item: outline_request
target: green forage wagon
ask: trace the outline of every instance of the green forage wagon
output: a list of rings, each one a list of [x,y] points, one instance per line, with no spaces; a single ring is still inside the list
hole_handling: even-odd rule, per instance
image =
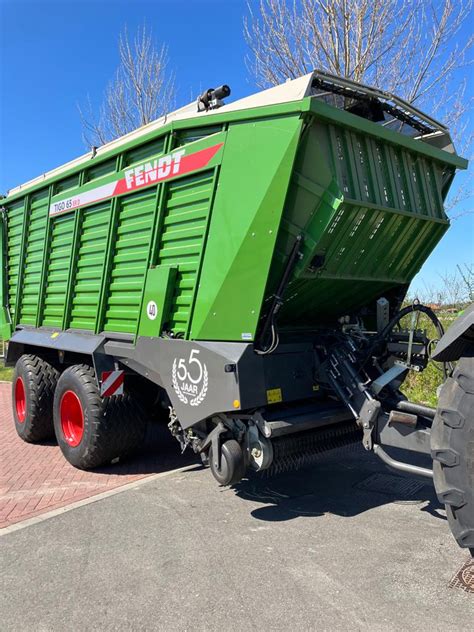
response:
[[[234,485],[250,470],[279,470],[305,464],[320,451],[359,440],[392,468],[433,479],[439,498],[446,506],[452,532],[460,545],[474,550],[474,306],[445,333],[434,311],[419,303],[401,309],[410,282],[450,225],[442,206],[457,169],[466,169],[467,162],[457,155],[446,127],[393,95],[318,71],[227,105],[229,86],[208,90],[194,103],[10,191],[3,203],[0,237],[0,334],[9,341],[5,364],[14,367],[13,410],[17,432],[25,441],[37,442],[54,433],[66,459],[78,468],[94,468],[129,452],[143,437],[145,420],[159,411],[169,413],[168,428],[182,446],[198,453],[221,485]],[[399,389],[410,370],[422,371],[430,358],[442,363],[446,378],[436,409],[408,402]],[[391,447],[432,455],[433,469],[396,460]],[[432,321],[437,331],[437,346],[418,325],[420,313]]]

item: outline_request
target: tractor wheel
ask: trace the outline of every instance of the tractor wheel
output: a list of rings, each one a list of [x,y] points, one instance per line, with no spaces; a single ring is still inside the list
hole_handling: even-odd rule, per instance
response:
[[[87,365],[75,365],[64,371],[58,382],[54,399],[54,427],[57,440],[65,458],[74,466],[81,469],[92,469],[108,463],[114,459],[125,455],[140,444],[144,437],[146,421],[138,401],[127,394],[105,398],[100,396],[93,368]]]
[[[212,474],[219,484],[223,486],[231,485],[235,484],[241,480],[245,472],[244,460],[242,450],[240,445],[234,438],[223,442],[221,449],[221,463],[219,468],[213,458],[212,447],[209,451],[209,462]]]
[[[35,355],[22,355],[16,363],[12,385],[12,393],[13,413],[16,431],[24,441],[32,443],[44,440],[54,436],[53,419],[53,406],[54,392],[60,372],[48,362]]]
[[[460,546],[474,550],[474,357],[464,357],[459,360],[452,376],[446,381],[441,390],[437,412],[433,423],[431,442],[435,486],[439,500],[445,504],[449,523],[452,533]]]

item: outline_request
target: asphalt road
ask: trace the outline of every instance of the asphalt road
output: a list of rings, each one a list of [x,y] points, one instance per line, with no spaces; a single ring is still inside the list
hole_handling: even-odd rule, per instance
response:
[[[472,630],[474,618],[474,595],[447,585],[467,557],[451,538],[445,518],[429,484],[391,475],[374,456],[352,449],[328,455],[310,469],[268,480],[250,480],[233,489],[219,488],[207,471],[197,467],[156,480],[139,482],[138,487],[0,537],[1,574],[0,623],[2,631],[85,630],[235,630],[418,630]]]

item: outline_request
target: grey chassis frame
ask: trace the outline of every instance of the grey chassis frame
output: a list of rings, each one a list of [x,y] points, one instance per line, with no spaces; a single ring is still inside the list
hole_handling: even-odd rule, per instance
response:
[[[138,337],[136,342],[125,336],[111,336],[28,328],[23,328],[14,333],[9,343],[6,362],[11,367],[22,354],[45,349],[57,354],[61,362],[70,363],[69,356],[86,356],[91,359],[98,377],[102,371],[118,368],[137,373],[157,384],[166,391],[183,432],[208,419],[214,419],[214,425],[218,425],[223,415],[228,417],[230,423],[241,419],[257,427],[265,439],[346,421],[354,417],[364,430],[364,444],[367,449],[373,449],[389,466],[423,476],[432,476],[432,471],[393,460],[382,450],[381,446],[391,446],[430,455],[429,429],[418,423],[416,416],[406,412],[399,415],[383,413],[375,395],[368,390],[361,403],[375,402],[375,411],[364,405],[349,412],[344,404],[333,399],[318,399],[315,382],[317,358],[311,343],[283,344],[274,353],[267,355],[255,354],[252,343],[224,342],[197,342],[172,339]],[[205,396],[195,407],[183,401],[174,387],[175,380],[173,376],[180,361],[185,362],[194,355],[198,357],[207,374],[207,386]],[[284,404],[288,406],[286,410],[269,404],[269,393],[277,390],[284,394]]]

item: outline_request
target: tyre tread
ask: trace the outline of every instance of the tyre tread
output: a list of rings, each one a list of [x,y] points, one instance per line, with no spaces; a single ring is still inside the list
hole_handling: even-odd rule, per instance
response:
[[[15,374],[12,385],[13,403],[16,377],[23,372],[22,376],[27,382],[27,387],[30,399],[29,407],[33,412],[27,424],[20,428],[17,424],[17,430],[21,429],[21,438],[27,442],[36,442],[51,438],[54,434],[52,409],[55,390],[59,375],[59,371],[51,364],[37,355],[29,354],[24,354],[19,359],[15,368]]]
[[[73,465],[81,469],[93,469],[104,465],[116,458],[124,456],[140,444],[145,434],[146,420],[138,400],[127,393],[107,398],[102,398],[97,385],[94,369],[86,364],[70,366],[63,374],[65,380],[71,377],[76,384],[81,385],[87,397],[91,428],[88,446],[82,446],[81,450],[73,452],[63,449],[63,442],[57,437],[66,459]],[[55,409],[59,408],[57,401]],[[57,422],[57,436],[59,431]]]
[[[440,393],[438,410],[433,423],[432,436],[432,455],[435,487],[439,498],[446,506],[447,515],[451,530],[460,547],[474,548],[474,456],[470,451],[474,450],[474,393],[472,387],[474,376],[474,358],[462,358],[458,363],[452,377],[445,382]]]

